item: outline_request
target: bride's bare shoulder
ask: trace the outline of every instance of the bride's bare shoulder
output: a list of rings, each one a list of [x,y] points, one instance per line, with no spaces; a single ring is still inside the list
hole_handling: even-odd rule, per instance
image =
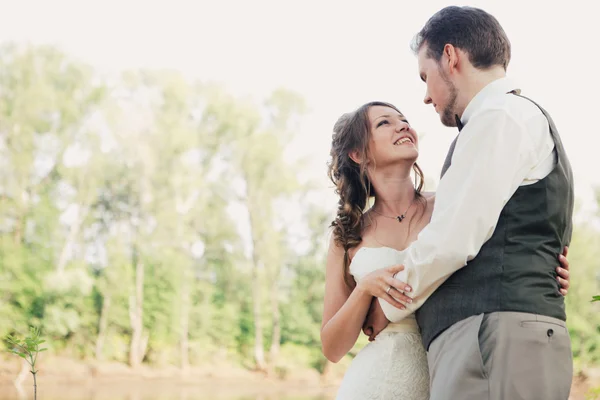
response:
[[[425,199],[426,203],[426,212],[429,221],[429,219],[433,210],[433,209],[435,202],[435,192],[422,192],[423,198]]]
[[[431,191],[429,192],[422,192],[422,195],[429,204],[429,202],[433,203],[435,202],[435,198],[436,192]]]

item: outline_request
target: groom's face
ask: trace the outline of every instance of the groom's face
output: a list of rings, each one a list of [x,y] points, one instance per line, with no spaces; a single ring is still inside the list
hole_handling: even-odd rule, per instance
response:
[[[424,100],[425,104],[431,104],[440,117],[441,122],[446,126],[455,127],[456,123],[454,116],[456,112],[456,105],[458,94],[456,87],[449,79],[447,75],[443,70],[441,64],[427,55],[427,45],[425,45],[419,50],[418,57],[419,73],[421,78],[426,84],[426,92]]]

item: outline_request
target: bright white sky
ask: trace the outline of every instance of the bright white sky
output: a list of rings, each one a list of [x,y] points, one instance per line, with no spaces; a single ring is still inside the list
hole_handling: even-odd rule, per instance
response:
[[[434,12],[451,3],[435,0],[420,1],[380,0],[363,1],[287,0],[133,1],[0,0],[0,39],[55,44],[70,54],[106,71],[115,71],[127,67],[170,67],[201,80],[222,82],[235,95],[250,95],[261,101],[272,89],[280,86],[298,91],[304,96],[311,110],[301,131],[303,141],[297,150],[314,154],[314,163],[306,166],[308,173],[327,185],[325,176],[332,126],[339,115],[372,100],[388,101],[398,106],[419,132],[426,135],[421,144],[420,163],[426,175],[437,178],[448,146],[455,134],[455,130],[443,127],[432,107],[422,104],[425,86],[418,77],[416,60],[409,48],[409,41]],[[488,0],[467,3],[483,8],[498,18],[512,42],[513,56],[508,75],[520,83],[524,94],[536,100],[550,112],[558,126],[575,172],[577,196],[589,199],[591,184],[600,184],[599,128],[598,123],[600,80],[597,74],[596,56],[600,31],[594,4],[578,0],[552,5],[542,1]],[[336,202],[331,190],[325,190],[323,201],[332,205]]]

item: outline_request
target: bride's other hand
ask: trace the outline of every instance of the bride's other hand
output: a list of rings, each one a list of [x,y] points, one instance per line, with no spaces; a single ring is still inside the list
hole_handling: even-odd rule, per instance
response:
[[[410,292],[411,288],[405,283],[394,278],[394,275],[403,270],[405,266],[399,265],[393,266],[377,270],[370,273],[360,280],[355,290],[358,290],[362,292],[385,300],[392,305],[400,309],[406,309],[404,303],[411,303],[412,299],[405,294],[405,292]]]
[[[363,333],[369,337],[369,341],[373,341],[376,337],[382,330],[386,328],[390,321],[387,318],[381,307],[377,298],[373,298],[367,317],[363,326]]]
[[[559,257],[560,266],[557,269],[557,275],[558,273],[557,279],[561,287],[559,292],[564,296],[566,296],[570,285],[570,278],[569,273],[570,267],[569,262],[566,257],[568,253],[568,247],[565,247],[562,254]]]

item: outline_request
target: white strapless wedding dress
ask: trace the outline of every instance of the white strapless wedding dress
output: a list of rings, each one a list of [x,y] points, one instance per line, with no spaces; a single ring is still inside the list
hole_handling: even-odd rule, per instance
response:
[[[366,345],[356,356],[347,370],[337,394],[336,400],[429,400],[429,376],[426,352],[422,343],[415,317],[411,315],[398,323],[391,323],[378,335],[374,341]],[[374,248],[362,247],[355,255],[350,265],[350,272],[357,282],[363,277],[374,270],[391,266],[398,263],[396,250],[388,247]]]

